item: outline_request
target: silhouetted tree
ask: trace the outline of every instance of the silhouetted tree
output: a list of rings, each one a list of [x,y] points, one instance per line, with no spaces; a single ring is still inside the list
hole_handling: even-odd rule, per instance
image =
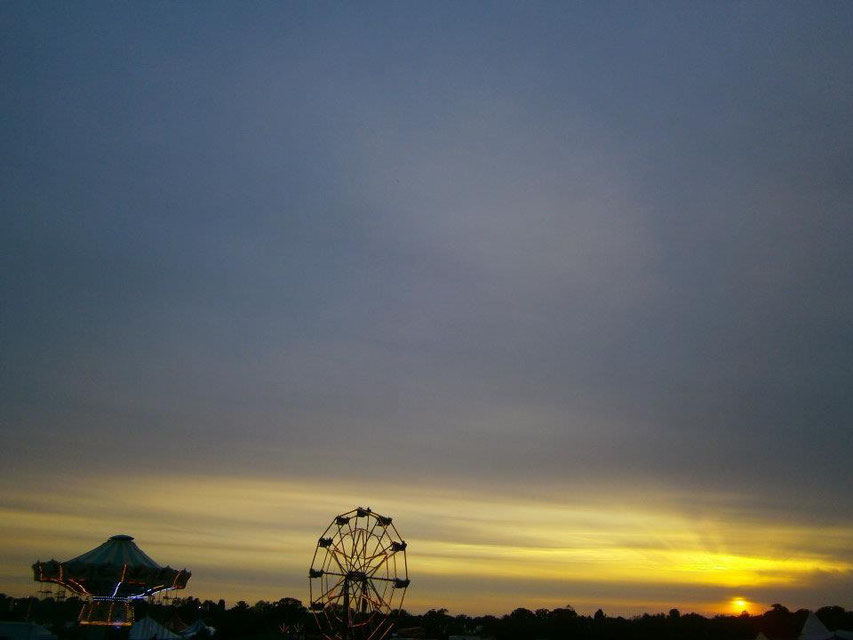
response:
[[[762,615],[715,616],[709,619],[694,613],[681,614],[676,608],[666,613],[644,614],[628,620],[621,617],[607,617],[601,608],[591,616],[582,616],[569,606],[552,610],[517,608],[500,618],[493,616],[470,617],[464,614],[450,616],[447,609],[433,609],[419,616],[404,610],[393,616],[396,627],[412,629],[423,637],[444,640],[450,635],[478,635],[503,640],[752,640],[760,630],[772,640],[795,640],[809,612],[803,609],[793,612],[778,603]],[[172,605],[140,602],[137,608],[137,617],[149,615],[159,622],[167,622],[177,614],[188,625],[200,618],[218,630],[212,640],[285,640],[318,637],[312,615],[297,598],[282,598],[276,601],[259,600],[253,607],[241,600],[228,610],[224,602],[187,597],[175,600]],[[63,601],[51,599],[13,598],[0,594],[0,618],[8,620],[31,620],[47,626],[62,640],[87,640],[86,628],[74,624],[82,602],[75,597]],[[818,609],[819,618],[831,629],[853,629],[853,612],[834,605]],[[105,636],[104,640],[126,640],[126,630]]]
[[[829,630],[834,631],[838,629],[851,630],[851,626],[848,626],[848,615],[844,608],[836,605],[826,606],[820,608],[815,612],[817,616]]]

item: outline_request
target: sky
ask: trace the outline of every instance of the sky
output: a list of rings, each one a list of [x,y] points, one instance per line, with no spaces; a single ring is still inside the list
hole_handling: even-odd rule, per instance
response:
[[[0,591],[22,597],[38,590],[29,566],[38,559],[70,559],[118,533],[130,534],[155,561],[193,571],[187,595],[229,601],[308,597],[307,571],[318,537],[335,515],[361,505],[390,516],[408,545],[410,612],[442,607],[469,615],[572,605],[580,612],[631,615],[646,611],[761,612],[777,602],[792,608],[853,604],[853,3],[731,2],[58,3],[13,1],[0,4],[0,301]]]

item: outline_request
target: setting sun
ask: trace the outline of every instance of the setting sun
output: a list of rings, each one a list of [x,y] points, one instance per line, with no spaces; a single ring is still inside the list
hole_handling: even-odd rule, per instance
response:
[[[732,609],[737,613],[749,610],[750,604],[745,598],[740,597],[736,597],[732,599],[731,604]]]

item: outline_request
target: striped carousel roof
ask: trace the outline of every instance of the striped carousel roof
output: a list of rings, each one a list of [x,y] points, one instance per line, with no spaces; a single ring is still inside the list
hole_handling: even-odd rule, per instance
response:
[[[66,562],[65,565],[76,564],[108,565],[119,566],[126,565],[130,567],[145,567],[157,569],[162,567],[141,550],[133,541],[133,537],[128,535],[114,535],[101,545]]]

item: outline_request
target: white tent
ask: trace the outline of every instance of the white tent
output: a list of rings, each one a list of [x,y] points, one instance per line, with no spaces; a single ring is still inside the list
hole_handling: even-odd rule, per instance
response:
[[[834,636],[818,618],[814,612],[809,612],[808,616],[806,620],[799,636],[799,640],[828,640]]]
[[[853,640],[853,632],[843,630],[829,631],[814,612],[810,612],[799,636],[799,640]]]
[[[2,621],[0,624],[0,638],[10,640],[56,640],[56,636],[49,631],[44,627],[31,622],[18,622]]]
[[[145,617],[133,624],[130,631],[129,640],[176,640],[182,637],[158,623],[150,617]]]
[[[215,634],[215,629],[204,624],[204,622],[200,619],[179,633],[183,638],[191,638],[200,632],[204,630],[210,635]]]

